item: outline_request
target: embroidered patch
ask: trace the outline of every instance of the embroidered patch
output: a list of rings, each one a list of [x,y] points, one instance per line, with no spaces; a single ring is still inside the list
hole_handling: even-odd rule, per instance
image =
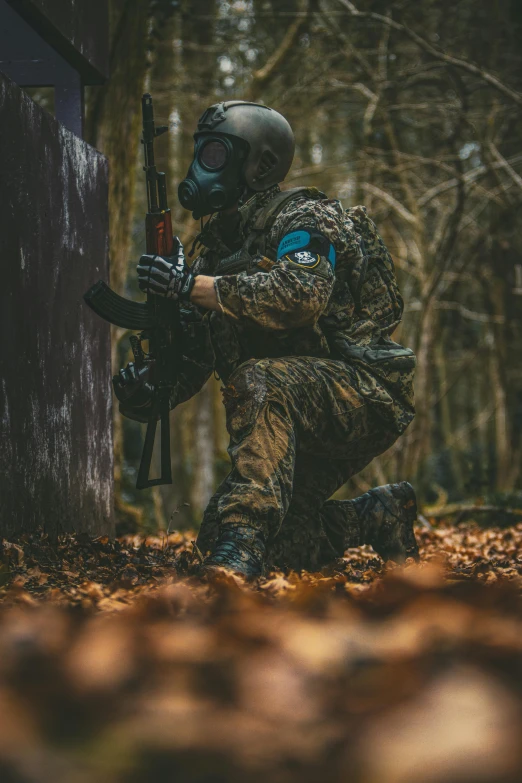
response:
[[[320,257],[318,254],[312,253],[309,251],[301,251],[295,252],[285,255],[287,259],[301,266],[311,269],[316,267],[320,262]]]
[[[335,268],[336,260],[336,252],[332,243],[320,232],[314,229],[307,230],[301,229],[292,232],[286,235],[281,241],[277,250],[278,261],[281,257],[291,255],[297,251],[307,251],[314,256],[318,254],[327,257],[332,267]]]

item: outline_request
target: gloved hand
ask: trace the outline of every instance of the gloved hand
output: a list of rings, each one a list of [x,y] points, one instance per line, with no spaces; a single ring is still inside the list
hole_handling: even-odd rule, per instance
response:
[[[119,371],[118,375],[113,376],[113,386],[116,396],[120,402],[120,412],[129,418],[142,422],[148,421],[153,395],[153,387],[150,382],[151,362],[138,367],[134,362],[130,362],[127,366]]]
[[[194,285],[195,277],[186,263],[183,246],[179,238],[174,237],[174,248],[177,248],[176,255],[165,257],[157,255],[148,254],[141,256],[137,269],[139,278],[139,286],[142,291],[175,300],[179,298],[182,302],[190,301],[190,294]]]

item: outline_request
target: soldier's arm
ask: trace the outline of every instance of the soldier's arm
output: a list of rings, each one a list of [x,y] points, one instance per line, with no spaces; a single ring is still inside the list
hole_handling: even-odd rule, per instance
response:
[[[270,241],[278,248],[277,257],[271,270],[267,273],[229,275],[200,281],[199,291],[195,286],[191,300],[202,304],[204,299],[212,309],[220,310],[230,317],[251,322],[268,329],[284,329],[310,325],[316,322],[328,303],[334,283],[335,247],[337,232],[338,213],[323,203],[309,202],[310,209],[306,210],[306,204],[297,204],[281,213],[276,222]]]

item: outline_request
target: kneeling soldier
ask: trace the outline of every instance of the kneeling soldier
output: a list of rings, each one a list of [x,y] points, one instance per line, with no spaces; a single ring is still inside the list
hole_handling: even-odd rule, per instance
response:
[[[202,251],[190,269],[178,240],[176,258],[143,255],[138,266],[140,290],[181,300],[186,337],[184,363],[172,401],[172,407],[196,394],[214,370],[222,378],[232,467],[206,508],[197,544],[206,556],[203,573],[223,566],[251,578],[262,574],[267,566],[316,569],[344,553],[346,547],[370,544],[385,560],[419,556],[412,525],[416,517],[415,492],[407,482],[377,488],[352,501],[328,501],[333,492],[393,444],[414,417],[412,384],[415,362],[414,353],[389,339],[402,317],[403,302],[396,283],[391,257],[362,205],[344,211],[341,204],[313,188],[279,190],[294,157],[294,137],[287,120],[274,109],[234,100],[207,108],[197,125],[194,159],[185,180],[179,186],[179,201],[196,219],[212,214],[198,238]],[[147,384],[127,373],[128,384],[136,383],[136,395],[120,405],[124,415],[147,420]]]

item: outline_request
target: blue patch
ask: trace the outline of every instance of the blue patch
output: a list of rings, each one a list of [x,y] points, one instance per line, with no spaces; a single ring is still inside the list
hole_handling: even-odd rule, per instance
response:
[[[334,246],[321,234],[317,232],[313,235],[309,232],[305,230],[299,230],[287,234],[281,241],[277,250],[277,261],[287,254],[302,250],[309,250],[312,245],[314,254],[317,252],[324,255],[325,246],[328,242],[328,249],[327,258],[334,269],[336,262],[336,252]]]
[[[302,230],[298,231],[295,231],[288,234],[281,240],[277,250],[277,258],[278,260],[287,253],[306,248],[310,242],[310,235],[307,231]]]

